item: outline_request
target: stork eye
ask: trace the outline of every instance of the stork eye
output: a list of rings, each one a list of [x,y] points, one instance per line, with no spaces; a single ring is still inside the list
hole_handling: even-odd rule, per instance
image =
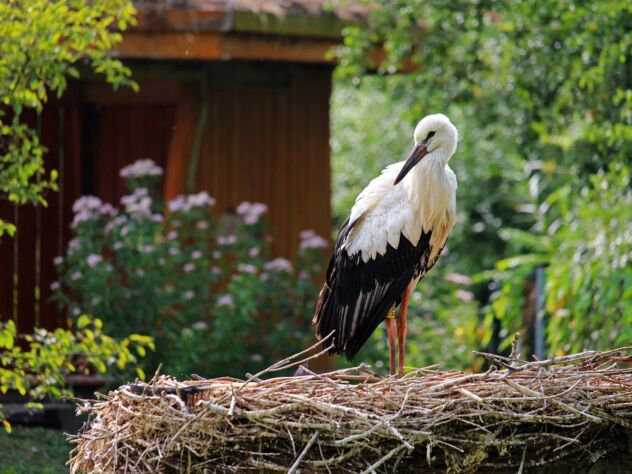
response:
[[[432,132],[429,132],[426,138],[426,142],[427,141],[435,135],[437,133],[434,131],[430,131]]]

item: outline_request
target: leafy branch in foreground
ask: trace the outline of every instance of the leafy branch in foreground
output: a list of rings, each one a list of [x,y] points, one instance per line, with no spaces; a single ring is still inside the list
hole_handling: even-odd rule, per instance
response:
[[[72,391],[67,385],[66,376],[70,374],[103,374],[110,368],[122,369],[136,362],[146,354],[147,349],[154,350],[154,343],[152,337],[134,334],[118,340],[103,333],[103,322],[99,319],[83,315],[77,319],[76,331],[59,328],[52,331],[36,328],[33,334],[19,336],[14,321],[0,322],[0,394],[14,389],[21,395],[28,396],[33,400],[41,400],[45,398],[59,398],[73,395]],[[4,417],[0,406],[0,416],[6,429],[10,431],[10,424]],[[145,374],[137,368],[137,375],[143,380]]]

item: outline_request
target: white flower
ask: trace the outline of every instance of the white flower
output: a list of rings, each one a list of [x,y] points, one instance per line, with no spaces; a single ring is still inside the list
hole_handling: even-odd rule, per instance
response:
[[[148,244],[143,247],[143,251],[146,253],[150,253],[154,251],[154,246]]]
[[[327,248],[329,244],[327,240],[320,236],[314,233],[310,234],[304,233],[305,231],[301,233],[301,240],[299,245],[301,249],[318,249]]]
[[[198,221],[196,224],[196,228],[200,230],[204,230],[208,228],[209,227],[208,222],[204,221]]]
[[[55,291],[59,289],[60,287],[60,283],[56,281],[55,281],[51,283],[50,288],[53,291]]]
[[[243,217],[244,221],[247,225],[252,225],[257,223],[263,213],[267,212],[268,208],[265,204],[256,202],[252,203],[245,201],[240,203],[236,209],[237,214]]]
[[[232,245],[236,243],[238,238],[234,235],[229,235],[227,236],[218,236],[216,240],[218,245]]]
[[[174,240],[178,237],[178,233],[175,231],[171,231],[167,233],[167,238],[170,240]]]
[[[236,209],[237,214],[242,215],[244,215],[248,213],[251,205],[251,203],[247,201],[244,201],[240,203]]]
[[[249,264],[239,264],[237,268],[238,270],[239,271],[245,273],[254,274],[257,272],[257,268],[253,265]]]
[[[75,281],[81,279],[83,275],[82,273],[77,271],[71,274],[71,280]]]
[[[196,250],[192,252],[191,256],[194,260],[202,258],[202,252],[198,250]]]
[[[312,229],[307,229],[309,230],[304,230],[299,233],[299,236],[300,240],[304,240],[310,238],[315,235],[316,235],[315,231]]]
[[[171,247],[170,249],[169,247],[168,253],[173,256],[177,255],[179,253],[179,249],[175,247]]]
[[[90,268],[95,268],[98,264],[102,262],[103,260],[102,256],[97,254],[90,254],[87,258],[86,260]]]
[[[216,274],[220,274],[222,271],[220,267],[218,266],[215,266],[211,267],[211,273]]]
[[[254,214],[248,214],[244,216],[244,222],[248,225],[253,225],[257,223],[260,217]]]
[[[253,258],[258,256],[260,252],[259,248],[255,247],[248,249],[248,255]]]
[[[158,166],[155,162],[150,159],[142,159],[135,162],[122,168],[120,172],[120,177],[125,178],[140,178],[148,176],[161,176],[163,172],[162,168]]]
[[[465,302],[471,302],[474,298],[474,294],[471,292],[459,289],[455,293],[457,298]]]
[[[216,303],[218,307],[226,306],[231,308],[234,307],[234,301],[231,295],[229,294],[224,294],[217,299],[217,303]]]
[[[74,229],[81,223],[103,216],[113,216],[116,214],[116,210],[108,203],[104,203],[97,197],[87,195],[89,196],[82,196],[73,203],[73,211],[75,215],[71,224]]]
[[[53,263],[56,265],[61,265],[63,262],[64,261],[63,257],[59,256],[58,256],[53,259]]]
[[[216,250],[212,252],[212,257],[216,259],[219,259],[222,255],[222,253],[220,251]]]
[[[76,228],[80,223],[85,222],[90,220],[93,216],[91,212],[87,210],[82,210],[75,214],[72,222],[71,225],[72,228]]]
[[[278,271],[291,272],[293,269],[292,263],[288,260],[284,258],[280,257],[267,262],[263,266],[264,269],[268,271]]]
[[[250,359],[252,362],[259,363],[263,361],[263,358],[261,354],[255,353],[250,356]]]
[[[142,269],[136,269],[135,272],[136,275],[140,277],[144,277],[145,275],[145,271]]]
[[[108,203],[103,203],[99,209],[98,208],[98,213],[102,214],[100,215],[105,215],[112,216],[116,215],[116,211],[112,205]]]
[[[68,244],[69,252],[69,253],[73,253],[80,249],[81,245],[80,241],[76,238],[71,239]]]
[[[470,285],[472,282],[471,278],[465,275],[457,273],[448,273],[444,278],[445,280],[456,284],[465,285]]]
[[[124,247],[124,246],[123,242],[119,241],[118,241],[113,244],[113,249],[115,250],[119,250]]]
[[[186,200],[183,195],[178,195],[173,199],[168,202],[168,208],[170,212],[176,212],[184,209],[184,208],[186,204]]]
[[[193,194],[188,196],[188,205],[191,207],[209,206],[213,206],[216,202],[214,198],[210,197],[206,191],[203,191],[197,194]]]
[[[208,324],[204,321],[196,321],[191,327],[192,329],[199,330],[204,330],[208,329]]]
[[[187,273],[189,273],[195,270],[195,265],[191,262],[187,262],[183,267],[183,271]]]
[[[73,307],[72,314],[76,316],[80,315],[82,311],[79,308],[75,307],[74,309]]]
[[[189,290],[185,292],[184,297],[186,300],[190,300],[194,298],[195,294],[192,290]]]
[[[151,207],[152,203],[152,199],[149,195],[148,189],[143,187],[135,189],[132,194],[121,197],[120,201],[122,205],[124,205],[126,212],[134,218],[143,218],[152,216]]]
[[[96,196],[87,195],[81,197],[74,202],[72,208],[73,212],[77,213],[83,211],[94,211],[100,208],[104,203]]]

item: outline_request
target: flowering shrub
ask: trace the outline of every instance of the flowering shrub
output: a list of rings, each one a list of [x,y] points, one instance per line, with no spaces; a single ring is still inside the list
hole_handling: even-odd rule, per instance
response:
[[[163,170],[150,160],[141,160],[122,169],[120,173],[130,193],[122,197],[118,209],[92,196],[84,196],[74,203],[73,237],[64,256],[55,259],[60,281],[53,283],[54,297],[72,316],[90,312],[103,318],[115,336],[137,333],[152,335],[156,343],[156,352],[147,356],[145,368],[152,371],[161,361],[166,371],[178,374],[196,372],[205,376],[224,375],[243,375],[245,370],[253,371],[302,347],[310,335],[309,322],[318,290],[315,284],[324,260],[323,250],[329,243],[312,231],[303,231],[296,266],[284,258],[271,259],[264,215],[267,211],[266,204],[242,202],[233,215],[214,221],[211,211],[216,201],[205,192],[177,197],[164,204],[155,193]]]

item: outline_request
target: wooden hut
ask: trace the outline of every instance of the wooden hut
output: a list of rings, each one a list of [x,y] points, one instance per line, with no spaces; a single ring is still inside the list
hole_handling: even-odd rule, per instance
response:
[[[48,150],[47,165],[60,171],[60,192],[48,196],[48,208],[16,207],[0,202],[0,216],[18,223],[17,237],[0,240],[0,318],[15,318],[21,331],[30,331],[33,326],[54,327],[62,323],[61,316],[49,299],[50,283],[56,279],[53,257],[62,254],[69,237],[72,201],[84,194],[94,194],[109,202],[117,202],[124,191],[118,173],[121,167],[140,158],[151,158],[165,169],[164,196],[169,199],[185,191],[206,190],[217,199],[217,212],[229,209],[244,200],[267,202],[276,254],[292,256],[297,246],[299,230],[312,228],[323,235],[330,235],[329,103],[333,65],[325,55],[339,40],[343,23],[360,18],[365,12],[354,6],[330,10],[325,0],[273,0],[265,1],[231,0],[174,0],[137,3],[138,24],[124,35],[124,40],[113,53],[130,67],[141,90],[137,93],[127,89],[115,91],[99,77],[86,74],[70,84],[62,99],[49,101],[41,117],[41,137]]]

